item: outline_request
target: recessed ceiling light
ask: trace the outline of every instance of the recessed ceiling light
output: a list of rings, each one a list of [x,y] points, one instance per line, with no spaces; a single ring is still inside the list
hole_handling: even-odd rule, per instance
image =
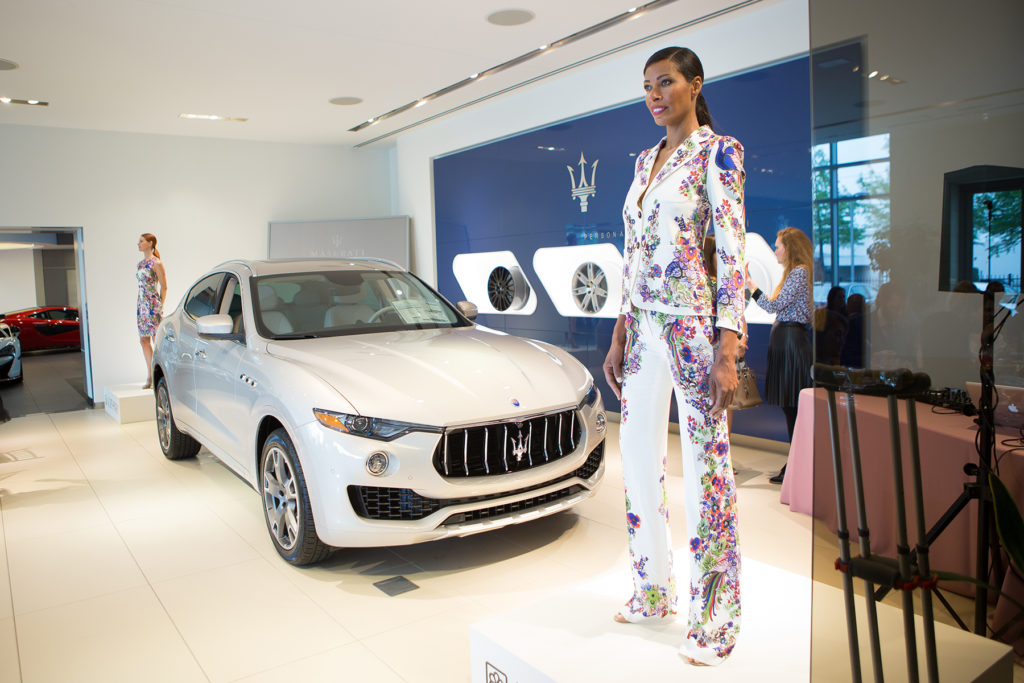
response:
[[[363,102],[362,98],[351,96],[343,96],[334,98],[328,101],[334,105],[347,106],[359,104]]]
[[[413,106],[417,108],[422,106],[426,104],[428,100],[426,99],[421,99]]]
[[[535,16],[533,12],[523,9],[507,9],[495,12],[487,16],[487,21],[495,25],[502,26],[515,26],[524,24],[534,19]]]
[[[476,79],[479,75],[479,73],[474,73],[469,76],[470,79]]]
[[[20,67],[16,62],[9,60],[0,58],[0,71],[14,70]]]
[[[869,73],[867,77],[870,79],[871,78],[873,78],[878,75],[879,71],[875,70],[870,73]]]
[[[542,51],[547,49],[548,48],[548,44],[541,44],[538,49]]]
[[[247,122],[248,118],[235,117],[231,117],[213,114],[203,114],[181,113],[178,118],[194,120],[229,121],[227,122]]]

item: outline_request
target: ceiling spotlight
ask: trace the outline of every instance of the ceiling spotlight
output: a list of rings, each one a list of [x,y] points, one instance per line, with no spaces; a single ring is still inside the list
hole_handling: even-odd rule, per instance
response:
[[[11,103],[11,98],[7,97],[0,97],[0,103],[7,104]]]
[[[423,98],[425,99],[420,99],[414,106],[414,108],[418,108],[426,104],[427,103],[427,99]]]
[[[478,78],[479,74],[480,73],[474,73],[469,76],[470,79],[474,79]]]
[[[339,97],[336,97],[329,100],[330,104],[342,106],[349,106],[359,104],[363,102],[362,98],[350,96],[343,96]]]
[[[37,100],[31,99],[26,101],[28,105],[36,105],[40,102]]]
[[[627,10],[628,13],[633,13],[637,11],[638,7],[633,7]]]
[[[36,106],[40,106],[44,107],[49,106],[49,102],[41,101],[33,99],[31,100],[14,98],[7,96],[2,96],[0,99],[0,103],[5,104],[12,104]]]
[[[538,49],[542,51],[547,49],[549,47],[548,44],[541,44]]]
[[[884,74],[878,79],[881,81],[885,81],[889,80],[890,76],[889,74]]]
[[[866,76],[870,79],[871,78],[873,78],[878,75],[879,72],[876,69]]]
[[[858,65],[856,66],[854,66],[852,70],[854,72],[859,72],[860,70],[860,66]]]

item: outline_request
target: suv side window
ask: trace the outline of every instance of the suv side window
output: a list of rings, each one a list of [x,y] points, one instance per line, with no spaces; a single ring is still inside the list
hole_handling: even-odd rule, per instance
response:
[[[224,296],[220,308],[220,313],[231,316],[233,321],[233,333],[245,335],[245,328],[243,320],[242,305],[242,298],[240,285],[236,277],[229,275],[224,291]]]
[[[216,313],[218,301],[217,296],[224,277],[224,273],[218,273],[205,278],[194,285],[187,298],[185,305],[185,312],[193,318],[197,318]]]

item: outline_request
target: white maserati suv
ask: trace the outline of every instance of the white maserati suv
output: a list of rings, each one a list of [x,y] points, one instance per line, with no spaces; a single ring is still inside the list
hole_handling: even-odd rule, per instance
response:
[[[192,286],[177,309],[163,320],[157,332],[153,372],[158,436],[163,453],[170,459],[193,457],[202,445],[261,493],[267,528],[280,555],[295,566],[319,562],[335,547],[400,545],[475,533],[566,510],[592,495],[604,472],[605,416],[600,394],[587,370],[565,350],[475,325],[476,308],[467,301],[454,306],[400,265],[373,259],[309,261],[232,261],[219,265]]]

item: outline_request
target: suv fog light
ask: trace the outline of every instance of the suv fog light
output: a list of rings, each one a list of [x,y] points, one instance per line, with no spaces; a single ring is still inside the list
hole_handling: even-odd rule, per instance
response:
[[[600,433],[604,432],[606,427],[606,414],[602,411],[596,415],[595,422],[595,426],[596,430]]]
[[[366,461],[366,470],[372,475],[377,476],[381,476],[387,471],[389,463],[389,457],[387,453],[382,451],[378,451],[371,454]]]

